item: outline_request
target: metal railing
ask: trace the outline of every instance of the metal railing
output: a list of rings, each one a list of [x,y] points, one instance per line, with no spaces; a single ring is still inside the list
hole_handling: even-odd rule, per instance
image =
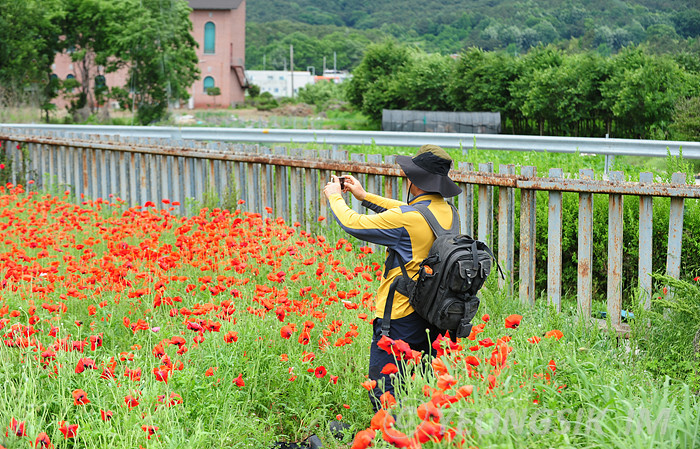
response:
[[[491,134],[425,133],[361,131],[243,128],[158,127],[67,125],[0,124],[0,133],[7,135],[23,134],[28,135],[85,138],[90,135],[117,136],[124,138],[167,139],[171,142],[195,141],[253,143],[264,144],[278,143],[283,144],[316,143],[331,145],[367,145],[405,147],[417,147],[429,142],[443,147],[468,150],[475,147],[482,150],[541,151],[567,153],[585,153],[615,156],[667,157],[668,151],[677,156],[681,149],[685,159],[700,159],[700,142],[661,141],[607,138],[588,138]]]
[[[243,199],[247,209],[271,217],[280,216],[309,230],[319,217],[330,214],[320,190],[333,172],[354,173],[368,190],[396,199],[406,197],[407,184],[393,156],[350,154],[344,150],[307,150],[197,142],[189,141],[185,147],[168,140],[152,140],[148,145],[116,136],[94,136],[86,140],[51,136],[9,135],[0,131],[0,139],[7,158],[12,161],[12,182],[25,184],[31,179],[41,188],[58,187],[71,193],[79,200],[103,198],[115,203],[120,199],[129,205],[144,205],[148,200],[158,204],[165,198],[181,213],[188,202],[204,202],[208,194],[224,206],[227,191],[233,199]],[[650,173],[641,173],[639,182],[625,182],[622,172],[611,172],[608,180],[594,180],[593,170],[581,170],[577,178],[565,177],[561,169],[551,169],[546,177],[538,177],[534,167],[523,166],[517,175],[515,165],[501,165],[495,174],[493,164],[462,164],[449,175],[463,190],[456,200],[464,234],[475,235],[496,249],[499,262],[508,276],[498,282],[501,289],[519,285],[519,296],[526,304],[535,302],[536,195],[538,191],[548,192],[547,299],[560,310],[562,293],[562,193],[573,192],[579,196],[577,299],[582,316],[591,316],[592,301],[593,195],[607,195],[609,204],[608,242],[607,307],[612,324],[620,331],[626,330],[621,322],[623,233],[623,196],[639,197],[639,286],[648,307],[651,294],[652,238],[652,202],[655,197],[671,197],[666,268],[668,275],[679,278],[682,246],[684,199],[700,197],[700,186],[686,185],[684,173],[673,174],[672,184],[655,183]],[[514,248],[516,212],[520,222],[518,251]],[[516,253],[519,258],[518,283],[514,278]],[[351,198],[352,208],[361,211],[359,202]],[[494,225],[498,226],[496,243]],[[515,202],[516,191],[521,201]],[[498,199],[493,198],[497,187]]]

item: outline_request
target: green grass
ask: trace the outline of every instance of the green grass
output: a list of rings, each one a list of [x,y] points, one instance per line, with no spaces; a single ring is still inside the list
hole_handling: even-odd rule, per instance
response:
[[[0,310],[4,345],[0,345],[0,425],[9,426],[12,418],[25,423],[27,436],[0,436],[0,444],[8,448],[24,447],[45,431],[56,448],[151,447],[271,447],[275,441],[300,441],[316,433],[328,448],[349,448],[350,435],[341,443],[332,438],[326,424],[340,414],[353,433],[368,427],[372,415],[364,383],[369,349],[371,308],[382,254],[365,254],[357,241],[345,238],[334,224],[317,224],[325,238],[309,235],[270,216],[205,208],[193,217],[177,217],[160,208],[126,208],[101,202],[75,207],[52,195],[15,192],[1,196],[0,257],[5,280],[0,291]],[[474,394],[442,408],[444,429],[455,441],[427,442],[422,447],[454,447],[463,438],[466,446],[515,448],[586,447],[696,447],[699,443],[697,399],[684,382],[670,382],[645,370],[633,343],[618,339],[578,319],[572,312],[557,313],[541,302],[531,309],[497,290],[495,275],[482,291],[482,310],[491,317],[474,341],[462,340],[462,350],[441,357],[458,383],[444,393],[450,395],[461,385],[474,385]],[[394,413],[400,418],[396,428],[410,435],[419,423],[415,408],[431,400],[423,394],[424,385],[439,386],[433,370],[427,364],[405,388]],[[500,367],[488,363],[493,347],[468,348],[488,336],[494,341],[509,335],[507,361]],[[483,361],[469,377],[462,357],[474,354]],[[59,421],[80,425],[74,439],[64,439]],[[536,345],[526,340],[555,329],[562,331],[562,339],[544,338]],[[503,320],[512,313],[524,316],[518,329],[505,329]],[[98,369],[75,373],[82,357],[93,358]],[[91,403],[74,405],[72,391],[84,389]],[[115,363],[114,379],[100,378],[105,366]],[[158,381],[152,370],[166,367],[168,383]],[[174,336],[184,337],[186,353],[168,341]],[[129,410],[124,401],[127,394],[136,397],[140,404]],[[91,350],[90,336],[102,335],[103,345]],[[141,426],[157,426],[156,437],[149,439]],[[280,333],[287,324],[297,326],[290,339]],[[142,369],[140,379],[126,377],[127,369]],[[100,410],[113,411],[111,422],[100,419]],[[308,345],[299,339],[306,324],[308,328]],[[73,342],[87,342],[83,352],[73,349]],[[153,356],[160,342],[167,358]],[[376,447],[390,447],[377,432]],[[236,331],[237,341],[226,342],[223,336]],[[142,319],[144,330],[127,328]],[[489,390],[488,375],[495,375],[496,385]],[[65,308],[53,312],[49,306],[62,304]],[[200,332],[192,322],[210,328]],[[55,360],[43,353],[53,348]],[[240,374],[245,386],[234,383]],[[556,372],[547,367],[553,359]],[[323,366],[326,375],[315,374]]]

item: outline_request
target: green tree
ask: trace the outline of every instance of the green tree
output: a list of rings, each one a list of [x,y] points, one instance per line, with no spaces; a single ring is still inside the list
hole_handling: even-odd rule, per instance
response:
[[[107,32],[109,24],[115,21],[125,13],[114,8],[125,5],[105,0],[62,0],[64,13],[60,21],[63,38],[62,43],[63,50],[69,54],[74,65],[76,78],[79,83],[78,106],[88,105],[93,113],[96,106],[96,77],[104,74],[98,72],[98,66],[106,66],[109,58],[113,55],[113,51],[110,47]]]
[[[694,141],[700,141],[700,96],[696,96],[689,98],[680,100],[677,104],[673,114],[673,122],[670,127],[672,136],[675,140]]]
[[[401,99],[402,103],[401,108],[405,109],[431,111],[443,111],[450,110],[449,97],[447,86],[453,69],[454,63],[450,57],[437,54],[426,54],[420,51],[415,51],[411,56],[410,63],[406,64],[396,75],[391,82],[389,96],[391,98]]]
[[[46,100],[45,93],[55,92],[55,89],[46,89],[55,52],[59,45],[60,29],[56,23],[61,14],[61,6],[59,0],[0,0],[0,104],[16,104],[31,100],[43,105]]]
[[[189,17],[191,10],[185,0],[117,0],[115,5],[123,15],[120,20],[110,23],[108,27],[111,46],[120,63],[115,66],[127,66],[129,71],[128,83],[125,87],[130,90],[137,109],[137,118],[140,124],[149,124],[165,117],[169,102],[188,99],[188,90],[199,74],[197,66],[198,60],[195,50],[197,44],[191,34],[192,24]]]
[[[663,128],[670,124],[677,100],[690,95],[694,87],[688,74],[670,57],[645,54],[641,48],[626,49],[614,58],[614,69],[610,78],[601,85],[603,100],[609,107],[613,114],[615,122],[618,127],[618,134],[625,137],[647,138],[652,127],[659,127]]]
[[[471,48],[458,57],[447,88],[453,110],[462,111],[478,111],[501,112],[503,121],[508,117],[513,125],[521,114],[519,109],[512,108],[512,100],[510,88],[512,83],[518,76],[519,69],[515,57],[505,52],[488,52],[475,48]],[[515,133],[515,128],[510,130]]]
[[[353,73],[353,77],[349,82],[346,93],[349,103],[364,113],[375,125],[381,122],[382,109],[397,109],[402,103],[402,99],[392,95],[390,88],[394,76],[401,71],[410,60],[410,53],[408,47],[400,45],[393,41],[388,41],[384,43],[371,45],[368,49],[362,61]]]

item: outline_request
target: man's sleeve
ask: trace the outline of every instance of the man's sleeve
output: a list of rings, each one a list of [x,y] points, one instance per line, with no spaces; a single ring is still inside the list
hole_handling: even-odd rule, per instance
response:
[[[340,194],[330,195],[329,201],[331,210],[339,224],[348,234],[365,241],[382,245],[397,250],[405,260],[410,260],[411,252],[410,239],[400,238],[407,232],[404,225],[406,218],[403,210],[399,207],[394,207],[383,212],[373,215],[360,214],[349,208]]]
[[[404,205],[406,204],[398,200],[387,198],[371,193],[367,193],[365,198],[362,203],[362,205],[377,213],[381,213],[389,209],[390,209]]]

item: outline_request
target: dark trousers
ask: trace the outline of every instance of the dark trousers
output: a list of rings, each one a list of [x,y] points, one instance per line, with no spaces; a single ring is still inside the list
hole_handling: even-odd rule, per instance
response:
[[[373,336],[370,350],[369,371],[368,375],[370,379],[377,381],[377,386],[368,393],[375,412],[381,408],[380,397],[384,391],[388,391],[395,396],[395,382],[403,377],[405,370],[403,363],[399,363],[394,356],[379,348],[377,344],[381,338],[381,329],[383,320],[377,317],[373,321]],[[392,340],[404,340],[413,350],[434,356],[436,352],[431,346],[438,334],[438,330],[432,326],[415,312],[407,316],[391,320],[389,336]],[[380,373],[387,363],[394,363],[400,371],[395,374],[393,379],[389,375]]]

